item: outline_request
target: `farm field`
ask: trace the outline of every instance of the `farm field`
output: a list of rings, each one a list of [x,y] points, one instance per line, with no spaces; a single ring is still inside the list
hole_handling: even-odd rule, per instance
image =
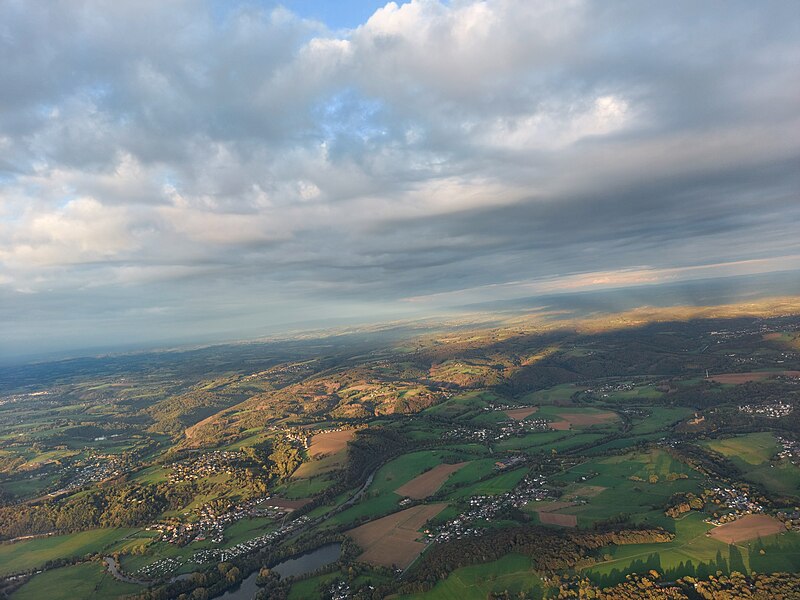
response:
[[[0,576],[22,570],[40,567],[49,561],[64,557],[79,557],[89,553],[99,552],[136,531],[135,529],[100,529],[65,535],[44,537],[7,544],[0,544]]]
[[[89,600],[97,598],[111,598],[141,592],[141,586],[118,581],[103,570],[103,566],[98,562],[90,562],[51,570],[37,575],[10,596],[12,600]]]
[[[778,451],[778,445],[774,435],[768,432],[758,432],[727,438],[719,438],[703,442],[707,447],[729,458],[745,463],[745,467],[749,465],[759,465],[769,460]]]
[[[543,405],[573,405],[571,398],[576,392],[583,391],[586,387],[571,383],[567,383],[554,386],[550,388],[530,393],[523,398],[523,404],[542,406]]]
[[[405,454],[391,461],[382,467],[376,474],[372,483],[359,503],[335,515],[327,522],[331,525],[342,525],[351,524],[365,517],[375,517],[384,515],[398,508],[398,504],[402,497],[396,490],[427,470],[438,466],[447,459],[453,459],[454,453],[450,450],[427,450]]]
[[[758,432],[726,438],[719,438],[706,441],[704,445],[730,459],[742,472],[746,479],[762,486],[767,490],[772,493],[790,497],[800,498],[800,467],[787,460],[773,460],[779,448],[775,435],[769,432]]]
[[[485,600],[491,593],[508,591],[512,597],[521,593],[526,594],[525,598],[542,598],[542,583],[540,578],[532,568],[530,558],[517,554],[509,554],[499,560],[483,564],[456,569],[445,579],[438,582],[429,592],[399,596],[403,600]]]
[[[416,506],[373,521],[346,532],[364,551],[357,560],[378,566],[406,568],[424,549],[426,544],[416,541],[420,535],[419,530],[427,521],[433,518],[447,506],[443,503]]]
[[[527,407],[525,408],[510,409],[504,411],[507,416],[513,419],[518,420],[523,420],[532,414],[536,413],[539,410],[538,407]]]
[[[800,377],[800,371],[760,371],[758,372],[734,373],[711,375],[710,379],[715,382],[723,384],[730,384],[734,385],[763,380],[776,377],[781,375],[789,377]]]
[[[308,449],[308,455],[313,458],[317,458],[323,455],[335,454],[346,449],[348,442],[354,438],[355,433],[355,429],[344,429],[337,431],[333,431],[316,434],[312,436],[311,443]]]
[[[561,509],[558,513],[576,515],[579,526],[588,526],[599,520],[607,519],[622,514],[633,516],[661,513],[665,503],[674,493],[701,490],[702,478],[685,464],[677,462],[661,450],[653,450],[645,453],[635,453],[587,461],[560,474],[555,479],[563,482],[594,486],[595,491],[585,497],[586,503]],[[668,480],[669,474],[686,475],[685,479]],[[658,477],[656,482],[650,483],[651,476]],[[602,488],[598,493],[597,488]]]
[[[709,535],[713,538],[729,544],[765,537],[786,531],[785,525],[771,516],[765,515],[747,515],[737,520],[712,529]]]
[[[423,499],[428,497],[435,493],[450,476],[468,464],[467,462],[462,462],[451,464],[441,464],[409,481],[395,490],[397,494],[415,499]]]
[[[581,429],[596,426],[604,426],[612,424],[620,418],[615,412],[589,407],[565,407],[545,406],[537,413],[537,417],[543,417],[550,420],[550,427],[557,430]]]
[[[793,532],[730,544],[706,535],[713,527],[702,522],[702,516],[697,513],[691,513],[671,523],[666,519],[661,524],[673,527],[676,534],[674,541],[658,544],[637,544],[626,546],[613,546],[602,550],[610,559],[584,569],[584,574],[597,583],[603,585],[610,585],[623,580],[626,574],[655,568],[666,577],[673,578],[684,576],[702,577],[720,570],[725,573],[735,570],[745,574],[751,571],[770,572],[777,570],[795,571],[800,567],[800,534]]]

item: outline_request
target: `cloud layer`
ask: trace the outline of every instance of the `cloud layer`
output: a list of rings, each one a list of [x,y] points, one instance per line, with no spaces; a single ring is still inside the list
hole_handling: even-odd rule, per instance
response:
[[[400,6],[390,2],[353,30],[335,31],[283,8],[194,1],[85,1],[39,2],[0,1],[0,333],[15,349],[214,336],[330,318],[368,318],[432,310],[462,291],[517,288],[574,289],[576,282],[649,282],[652,273],[672,273],[730,263],[720,274],[757,260],[760,270],[779,269],[800,252],[800,15],[794,2],[584,2],[580,0],[415,0]]]

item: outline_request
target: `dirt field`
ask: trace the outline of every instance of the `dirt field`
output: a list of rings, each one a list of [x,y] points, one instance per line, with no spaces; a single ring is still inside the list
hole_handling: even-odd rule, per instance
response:
[[[346,448],[347,442],[354,438],[355,430],[351,429],[344,430],[322,433],[313,436],[308,451],[308,455],[312,458],[316,458],[323,455],[333,454]]]
[[[549,425],[551,429],[561,431],[565,430],[569,430],[571,426],[569,421],[563,420],[561,421],[550,422]]]
[[[511,418],[517,420],[522,420],[534,413],[538,410],[538,407],[526,407],[522,408],[507,410],[503,411]]]
[[[449,476],[467,464],[466,462],[452,464],[441,464],[415,478],[396,489],[395,492],[400,495],[416,499],[423,499],[435,493]]]
[[[800,377],[800,371],[778,371],[774,372],[758,372],[736,373],[713,375],[708,378],[712,381],[723,384],[741,384],[754,381],[759,381],[780,375],[791,377]]]
[[[577,518],[575,515],[559,514],[556,513],[539,511],[538,513],[540,521],[543,524],[554,525],[566,527],[577,527]]]
[[[615,413],[611,412],[593,413],[578,413],[560,412],[559,416],[573,426],[587,426],[606,423],[617,419],[618,417]]]
[[[551,502],[532,502],[528,504],[529,507],[533,507],[536,512],[543,513],[548,512],[552,512],[575,505],[573,502],[561,501],[553,501]]]
[[[596,496],[608,488],[601,486],[585,485],[581,485],[570,491],[565,495],[573,496],[592,497]]]
[[[785,527],[779,520],[767,515],[747,515],[733,522],[722,525],[711,530],[710,536],[718,540],[729,544],[774,534],[786,531]]]
[[[364,551],[356,560],[374,565],[380,566],[405,568],[418,556],[425,547],[424,543],[416,541],[420,536],[419,530],[427,521],[435,516],[448,505],[440,502],[439,504],[423,505],[413,507],[371,522],[346,532]]]

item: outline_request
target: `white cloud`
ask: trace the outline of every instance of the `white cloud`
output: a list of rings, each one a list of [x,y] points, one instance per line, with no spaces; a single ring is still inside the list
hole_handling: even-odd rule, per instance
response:
[[[221,15],[210,2],[81,1],[48,3],[6,2],[0,8],[0,285],[64,298],[63,314],[83,289],[122,286],[130,292],[113,306],[124,312],[133,303],[162,306],[148,299],[153,281],[179,305],[200,283],[217,288],[222,307],[235,291],[294,310],[299,296],[319,313],[336,300],[383,308],[404,298],[590,272],[625,273],[643,263],[656,270],[792,255],[799,251],[796,235],[800,114],[796,73],[800,27],[790,2],[731,3],[724,23],[710,31],[702,23],[718,21],[715,6],[686,2],[638,5],[555,0],[420,0],[384,6],[358,28],[336,33],[283,9],[261,10],[250,5],[227,5]],[[23,313],[24,299],[5,302]]]

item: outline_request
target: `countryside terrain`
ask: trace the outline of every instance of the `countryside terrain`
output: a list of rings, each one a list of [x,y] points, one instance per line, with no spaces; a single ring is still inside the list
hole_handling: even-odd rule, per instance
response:
[[[402,598],[406,599],[567,598],[800,598],[800,303],[790,298],[743,305],[637,309],[615,314],[479,317],[443,323],[405,324],[266,341],[0,367],[0,597],[12,599]]]

